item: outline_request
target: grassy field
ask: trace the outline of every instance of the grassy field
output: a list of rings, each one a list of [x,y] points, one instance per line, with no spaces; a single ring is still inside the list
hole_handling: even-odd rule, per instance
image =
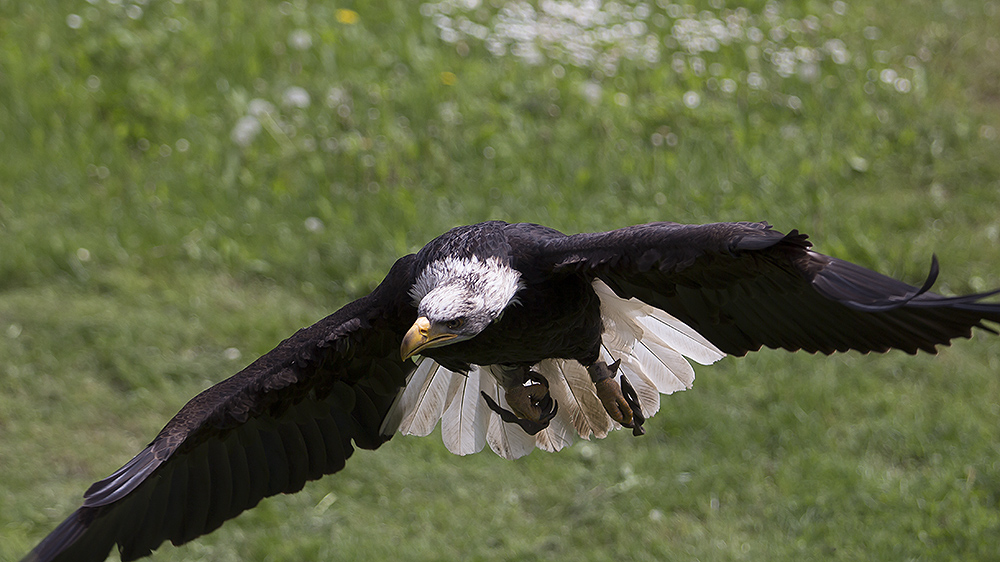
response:
[[[650,221],[768,220],[779,229],[809,232],[821,251],[918,283],[936,252],[944,268],[937,290],[950,294],[1000,286],[1000,5],[996,2],[747,2],[608,4],[590,13],[494,2],[243,3],[125,0],[0,2],[0,560],[17,560],[77,506],[86,487],[130,459],[193,394],[235,372],[288,335],[371,289],[397,258],[454,225],[489,219],[540,222],[572,233]],[[622,431],[604,440],[508,463],[487,452],[465,458],[450,455],[436,438],[396,438],[376,452],[358,452],[342,473],[311,484],[300,494],[271,498],[213,534],[182,547],[162,546],[152,560],[711,560],[995,560],[1000,529],[1000,339],[984,333],[937,355],[817,356],[768,351],[699,368],[695,389],[670,397],[639,440]]]

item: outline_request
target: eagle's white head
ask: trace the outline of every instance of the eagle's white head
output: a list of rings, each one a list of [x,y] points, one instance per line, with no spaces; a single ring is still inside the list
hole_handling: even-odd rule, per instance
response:
[[[483,259],[473,256],[466,258],[448,257],[430,264],[418,276],[409,293],[418,311],[418,318],[404,338],[401,347],[401,357],[405,359],[425,349],[451,344],[470,339],[478,334],[492,322],[501,316],[506,307],[516,301],[516,293],[522,286],[519,272],[495,257]]]

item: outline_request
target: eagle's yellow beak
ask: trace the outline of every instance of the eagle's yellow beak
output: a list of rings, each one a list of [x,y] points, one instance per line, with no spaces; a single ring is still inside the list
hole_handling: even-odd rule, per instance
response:
[[[419,317],[410,328],[403,338],[400,350],[401,357],[403,361],[427,348],[443,345],[447,341],[453,339],[458,336],[456,334],[444,331],[443,326],[433,324],[425,317]]]

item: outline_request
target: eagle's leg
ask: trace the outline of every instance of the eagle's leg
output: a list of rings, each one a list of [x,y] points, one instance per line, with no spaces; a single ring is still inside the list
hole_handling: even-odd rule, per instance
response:
[[[483,396],[491,410],[499,414],[502,420],[508,423],[516,423],[530,435],[534,435],[546,428],[557,412],[557,402],[550,396],[548,381],[539,374],[525,367],[519,367],[514,369],[504,370],[501,384],[505,389],[505,398],[512,411],[505,410],[483,392]]]
[[[623,426],[631,428],[635,436],[641,435],[645,433],[642,426],[645,420],[635,392],[625,376],[621,374],[621,386],[614,378],[620,364],[620,359],[609,366],[603,360],[586,367],[595,385],[598,396],[610,417]]]

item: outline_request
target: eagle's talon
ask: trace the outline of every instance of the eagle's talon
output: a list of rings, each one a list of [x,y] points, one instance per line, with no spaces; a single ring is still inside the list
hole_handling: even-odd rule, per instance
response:
[[[606,411],[612,419],[623,426],[630,427],[632,422],[632,410],[623,396],[620,388],[613,378],[606,378],[595,383],[597,394]]]
[[[614,378],[620,364],[620,359],[610,366],[603,362],[598,362],[588,368],[595,386],[598,396],[610,417],[622,426],[632,428],[634,436],[643,435],[645,432],[642,426],[645,420],[635,391],[625,376],[621,375],[621,386]]]
[[[533,436],[548,427],[549,422],[555,415],[557,408],[556,402],[550,398],[552,405],[552,409],[545,414],[541,419],[537,421],[523,418],[512,412],[503,408],[496,402],[485,392],[480,391],[489,408],[500,416],[501,420],[507,423],[513,423],[518,425],[527,433]]]
[[[557,413],[557,409],[558,405],[555,399],[554,399],[546,392],[545,398],[539,402],[539,406],[542,410],[543,414],[540,418],[539,422],[543,424],[546,428],[550,421],[554,418]]]
[[[632,428],[634,436],[644,435],[645,431],[642,426],[645,420],[635,391],[623,373],[621,376],[621,389],[625,399],[632,413],[632,425],[626,426]]]
[[[547,381],[541,377],[535,377],[529,372],[525,382],[530,383],[508,389],[505,396],[508,404],[518,418],[532,421],[541,424],[544,428],[555,415],[556,411],[556,404],[549,393]]]
[[[505,389],[505,398],[510,410],[504,409],[484,392],[482,394],[491,410],[498,414],[504,422],[518,424],[527,434],[534,435],[547,428],[551,420],[556,416],[558,403],[550,396],[548,381],[539,374],[528,369],[522,368],[509,370],[510,378],[502,385]]]

